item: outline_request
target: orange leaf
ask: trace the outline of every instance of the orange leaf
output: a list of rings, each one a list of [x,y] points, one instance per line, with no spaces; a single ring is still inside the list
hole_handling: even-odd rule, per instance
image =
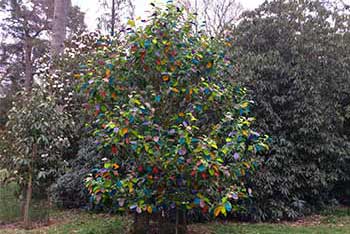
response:
[[[163,78],[164,81],[168,81],[169,80],[169,76],[168,75],[164,75]]]
[[[124,128],[122,129],[122,133],[124,136],[127,132],[128,134],[128,128]]]
[[[176,93],[179,93],[179,90],[176,88],[171,88],[172,91]]]
[[[222,206],[217,206],[219,207],[215,208],[214,212],[214,216],[216,217],[220,214],[222,210]]]
[[[209,69],[211,68],[213,64],[211,63],[213,62],[209,62],[206,67]]]

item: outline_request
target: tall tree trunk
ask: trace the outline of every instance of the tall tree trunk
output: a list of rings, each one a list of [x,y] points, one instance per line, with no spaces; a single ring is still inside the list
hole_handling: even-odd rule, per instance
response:
[[[55,0],[54,3],[54,14],[53,21],[52,34],[51,53],[53,57],[55,57],[64,52],[64,41],[66,37],[66,29],[69,10],[70,2],[70,0]]]
[[[32,37],[31,39],[28,35],[25,40],[25,46],[24,50],[25,56],[25,87],[27,91],[31,91],[33,82],[33,77],[32,58],[32,54],[33,44]]]
[[[111,36],[114,36],[115,34],[115,26],[116,16],[115,12],[116,14],[116,9],[115,0],[112,0],[112,7],[111,11],[112,9],[111,16]]]
[[[26,229],[30,229],[31,227],[31,223],[30,214],[29,214],[32,197],[32,180],[33,180],[32,176],[32,172],[30,169],[29,173],[28,182],[27,186],[26,197],[24,209],[24,228]]]
[[[25,229],[30,229],[31,227],[31,221],[29,211],[30,213],[30,208],[32,199],[33,183],[33,173],[32,162],[29,163],[28,175],[28,182],[27,187],[25,204],[24,211],[24,225]],[[37,155],[37,146],[35,143],[32,148],[32,161],[34,161]]]

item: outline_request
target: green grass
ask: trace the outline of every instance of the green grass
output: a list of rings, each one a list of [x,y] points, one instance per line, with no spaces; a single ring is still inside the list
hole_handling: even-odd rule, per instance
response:
[[[14,222],[22,220],[21,205],[21,201],[15,196],[18,192],[18,185],[14,183],[4,185],[0,185],[0,223],[5,223]],[[29,211],[29,215],[32,221],[42,220],[46,220],[49,214],[49,210],[45,208],[45,201],[36,199],[33,199]]]
[[[17,189],[18,189],[16,185],[17,184],[9,184],[5,186],[4,185],[0,185],[0,223],[3,222],[12,222],[18,220],[20,217],[20,204],[14,195]]]
[[[327,212],[327,214],[322,216],[315,216],[311,218],[307,218],[300,223],[293,222],[280,224],[266,223],[260,223],[256,224],[248,223],[232,223],[224,224],[214,223],[200,227],[194,227],[194,229],[198,228],[201,230],[210,230],[206,233],[215,234],[350,234],[350,217],[349,210],[346,208],[342,209],[338,209],[332,212]],[[200,232],[204,234],[206,232]]]
[[[219,234],[350,234],[350,225],[342,226],[343,227],[338,226],[322,225],[315,226],[295,227],[286,225],[270,224],[250,224],[244,225],[216,225],[214,229],[217,230],[212,233]]]
[[[266,234],[350,234],[350,215],[346,209],[339,209],[335,211],[326,213],[320,216],[315,216],[307,218],[301,222],[289,222],[277,224],[267,223],[260,223],[256,224],[246,223],[224,223],[215,222],[207,224],[190,225],[191,234]],[[112,216],[76,211],[56,211],[50,215],[53,222],[49,227],[44,227],[28,231],[16,229],[0,229],[0,234],[127,234],[127,224],[131,219],[124,218],[119,216]]]
[[[47,230],[47,234],[66,234],[70,233],[79,234],[119,234],[123,233],[123,226],[122,221],[120,217],[113,217],[105,215],[101,215],[85,213],[79,214],[77,213],[70,216],[69,222],[61,225],[56,225],[51,227]]]
[[[27,230],[14,229],[10,228],[6,229],[0,229],[0,234],[124,234],[125,229],[121,217],[114,217],[106,215],[91,214],[89,213],[73,211],[56,211],[50,218],[55,221],[48,227],[43,227],[31,230],[25,231]]]

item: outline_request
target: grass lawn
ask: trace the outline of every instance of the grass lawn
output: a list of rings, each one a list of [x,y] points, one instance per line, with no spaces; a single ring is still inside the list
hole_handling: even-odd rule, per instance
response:
[[[114,217],[106,215],[101,215],[93,214],[85,212],[77,211],[57,211],[51,215],[51,222],[49,226],[35,229],[31,230],[24,230],[12,228],[13,227],[0,229],[0,234],[124,234],[125,225],[123,225],[122,217]]]
[[[0,184],[0,224],[6,223],[10,223],[18,221],[23,219],[21,211],[21,203],[19,199],[15,195],[19,188],[15,183],[11,183],[4,186]],[[32,220],[42,220],[47,219],[49,210],[47,209],[43,209],[46,201],[35,199],[33,199],[29,210],[29,215]]]
[[[200,234],[350,234],[350,215],[346,209],[340,209],[335,212],[330,213],[319,216],[313,216],[301,221],[276,224],[265,223],[261,224],[235,223],[223,223],[215,222],[207,224],[202,224],[190,225],[191,234],[197,233]],[[77,211],[57,211],[51,215],[52,223],[49,227],[44,227],[28,231],[21,230],[10,228],[4,229],[0,229],[0,234],[123,234],[127,233],[127,221],[126,217],[93,214]]]
[[[318,216],[314,216],[306,218],[298,222],[286,222],[278,224],[272,223],[261,223],[257,224],[243,223],[229,223],[225,224],[219,223],[214,223],[203,225],[199,228],[197,224],[194,228],[205,230],[211,230],[206,232],[209,234],[350,234],[350,211],[346,208],[342,208],[344,209],[339,209],[333,212],[329,212],[326,214]],[[205,231],[200,233],[206,233]]]
[[[0,186],[0,223],[3,222],[8,222],[16,220],[20,215],[20,203],[14,198],[14,194],[18,187],[14,184],[10,184],[5,187],[1,185]]]

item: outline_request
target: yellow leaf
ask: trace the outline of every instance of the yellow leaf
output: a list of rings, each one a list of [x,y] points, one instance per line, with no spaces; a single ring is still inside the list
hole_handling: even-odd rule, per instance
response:
[[[135,99],[134,102],[135,104],[140,105],[141,105],[141,102],[137,99]]]
[[[130,182],[128,183],[129,193],[133,193],[134,190],[132,182]]]
[[[221,212],[225,217],[227,215],[225,206],[221,206]]]
[[[217,142],[212,141],[211,143],[210,141],[210,146],[215,149],[218,149],[218,147],[216,143]]]
[[[249,104],[248,102],[245,102],[242,104],[241,105],[242,108],[246,108]]]
[[[151,214],[152,214],[152,207],[150,206],[147,207],[147,212]]]
[[[242,132],[243,136],[247,137],[248,135],[248,131],[247,130],[243,130]]]
[[[134,21],[130,19],[129,19],[127,23],[129,26],[134,27],[135,27],[135,21]]]

